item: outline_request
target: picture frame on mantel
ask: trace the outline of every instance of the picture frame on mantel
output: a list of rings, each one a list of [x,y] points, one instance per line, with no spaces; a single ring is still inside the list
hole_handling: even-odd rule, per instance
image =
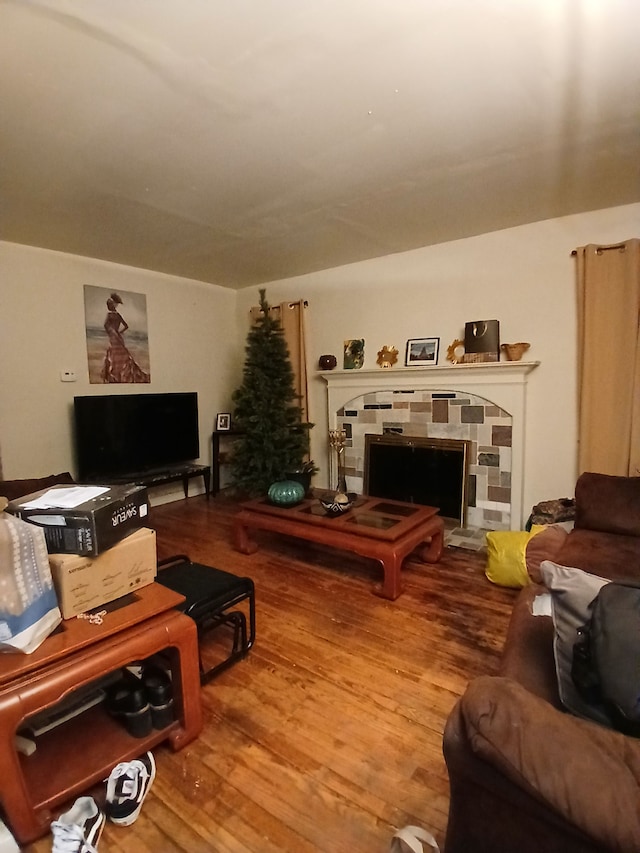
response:
[[[409,367],[416,366],[435,366],[438,362],[440,337],[430,337],[431,338],[408,339],[406,346],[405,366]]]
[[[216,420],[216,431],[223,432],[230,431],[231,427],[231,413],[218,413]]]

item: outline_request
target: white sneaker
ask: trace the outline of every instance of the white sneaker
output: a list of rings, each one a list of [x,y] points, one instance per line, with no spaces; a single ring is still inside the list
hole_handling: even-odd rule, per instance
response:
[[[123,762],[117,765],[112,771],[107,782],[106,804],[105,808],[107,815],[112,822],[121,825],[128,826],[136,820],[140,812],[144,799],[154,780],[156,771],[155,761],[151,752],[148,752],[140,758],[129,762]]]
[[[61,814],[59,818],[51,824],[53,839],[52,853],[97,853],[97,847],[105,822],[105,816],[92,797],[80,797],[75,802],[71,809],[65,813]]]
[[[440,853],[440,849],[433,835],[428,831],[416,826],[408,825],[396,831],[393,837],[390,849],[391,853],[422,853]]]

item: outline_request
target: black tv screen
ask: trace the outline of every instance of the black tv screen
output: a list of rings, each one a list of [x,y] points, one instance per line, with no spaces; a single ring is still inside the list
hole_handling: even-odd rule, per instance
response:
[[[166,393],[80,396],[74,398],[75,443],[77,454],[78,476],[81,481],[94,481],[99,479],[160,471],[180,463],[192,461],[200,457],[197,392]]]

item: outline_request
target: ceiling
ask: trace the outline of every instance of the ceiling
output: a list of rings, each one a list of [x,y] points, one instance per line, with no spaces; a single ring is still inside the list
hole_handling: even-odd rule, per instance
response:
[[[573,213],[640,201],[640,11],[637,0],[0,0],[0,239],[103,259],[237,288]]]

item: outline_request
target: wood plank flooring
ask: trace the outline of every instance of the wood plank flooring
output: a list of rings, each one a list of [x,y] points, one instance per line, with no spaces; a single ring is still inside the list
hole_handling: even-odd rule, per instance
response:
[[[257,609],[257,641],[248,658],[229,669],[202,690],[205,728],[197,741],[175,754],[166,745],[156,749],[157,777],[136,823],[130,827],[106,826],[99,847],[100,853],[375,853],[387,852],[394,828],[410,823],[426,826],[443,842],[448,806],[448,779],[440,747],[446,716],[472,677],[496,672],[515,592],[493,586],[484,576],[485,556],[448,547],[440,564],[429,566],[408,559],[403,574],[405,593],[393,603],[374,596],[371,589],[382,573],[377,563],[331,549],[265,533],[255,535],[260,547],[255,555],[236,554],[230,542],[231,521],[237,506],[223,496],[209,500],[202,495],[151,509],[150,525],[157,530],[159,558],[185,552],[191,559],[255,579]],[[27,847],[28,853],[44,853],[52,848],[50,835]]]

